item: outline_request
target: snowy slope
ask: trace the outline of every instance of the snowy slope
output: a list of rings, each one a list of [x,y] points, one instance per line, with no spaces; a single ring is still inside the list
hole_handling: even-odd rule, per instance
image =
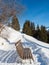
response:
[[[48,48],[49,50],[49,44],[38,40],[32,37],[25,34],[23,35],[25,39],[31,42],[33,42],[42,47]]]
[[[13,29],[9,27],[5,26],[5,29],[3,29],[0,35],[0,65],[20,65],[21,64],[21,60],[22,60],[19,56],[16,50],[15,46],[15,42],[17,42],[20,38],[21,40],[21,41],[24,47],[29,47],[31,50],[34,58],[34,62],[31,64],[30,64],[28,60],[25,60],[24,64],[26,65],[34,65],[32,64],[37,65],[49,65],[49,44],[39,41],[32,37],[25,34],[19,33],[21,32],[16,31]]]
[[[21,33],[20,33],[17,31],[16,31],[13,29],[9,27],[5,26],[6,27],[2,30],[1,35],[3,37],[9,41],[11,43],[18,41],[18,39],[22,38],[21,37]]]

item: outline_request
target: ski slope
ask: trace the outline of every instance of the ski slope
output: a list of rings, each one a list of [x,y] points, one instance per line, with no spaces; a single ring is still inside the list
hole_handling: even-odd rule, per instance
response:
[[[27,65],[49,65],[49,44],[42,42],[32,37],[25,34],[19,33],[21,32],[16,31],[13,29],[9,27],[5,26],[5,29],[3,29],[0,35],[0,65],[21,65],[21,61],[23,61],[23,64]],[[33,64],[30,64],[30,61],[28,60],[22,60],[19,56],[16,50],[15,46],[15,42],[16,42],[21,39],[22,45],[25,47],[29,47],[31,49],[33,57],[34,57],[34,62],[31,63]]]

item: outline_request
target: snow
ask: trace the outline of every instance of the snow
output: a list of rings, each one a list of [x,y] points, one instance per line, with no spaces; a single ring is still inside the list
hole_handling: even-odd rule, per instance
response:
[[[21,33],[17,31],[16,31],[10,27],[5,26],[5,27],[2,31],[0,35],[0,65],[25,65],[23,64],[27,65],[49,65],[49,44],[42,42],[32,37],[25,34]],[[15,43],[19,40],[20,40],[20,38],[23,46],[23,47],[27,47],[30,48],[34,59],[34,62],[31,60],[32,63],[30,64],[30,59],[22,60],[19,56],[17,52],[15,47]],[[23,63],[22,64],[22,62],[23,62]]]
[[[25,34],[23,35],[25,39],[26,39],[39,45],[42,46],[49,48],[49,44],[38,40],[32,37]]]
[[[48,59],[49,57],[49,50],[48,49],[42,48],[42,53],[43,51],[45,55]],[[45,51],[44,52],[44,50],[45,50]]]
[[[15,45],[13,44],[14,45],[9,45],[9,44],[5,39],[0,37],[0,50],[13,50],[11,49],[15,50]]]
[[[2,30],[1,35],[3,37],[7,39],[9,39],[7,40],[11,43],[18,41],[20,38],[21,40],[21,33],[19,33],[19,32],[14,30],[14,29],[11,28],[6,26],[6,28]]]

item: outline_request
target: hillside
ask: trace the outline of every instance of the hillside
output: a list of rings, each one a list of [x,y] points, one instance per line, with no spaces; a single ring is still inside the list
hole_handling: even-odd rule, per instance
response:
[[[15,42],[16,42],[21,39],[22,45],[25,47],[29,47],[31,50],[34,58],[34,62],[32,62],[32,64],[29,63],[29,60],[24,61],[24,64],[27,65],[27,64],[32,65],[34,64],[35,65],[49,65],[49,44],[47,44],[43,42],[39,41],[32,37],[27,35],[14,30],[15,29],[13,29],[9,27],[5,26],[5,27],[2,31],[0,35],[0,65],[21,65],[21,59],[18,54],[15,47]]]

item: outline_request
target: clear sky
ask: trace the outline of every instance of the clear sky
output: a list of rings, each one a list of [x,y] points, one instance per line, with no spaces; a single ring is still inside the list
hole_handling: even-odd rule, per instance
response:
[[[22,4],[26,7],[26,10],[19,16],[19,20],[21,27],[22,27],[25,21],[26,20],[30,20],[30,21],[35,23],[37,26],[37,24],[42,25],[49,26],[49,0],[22,0]]]

